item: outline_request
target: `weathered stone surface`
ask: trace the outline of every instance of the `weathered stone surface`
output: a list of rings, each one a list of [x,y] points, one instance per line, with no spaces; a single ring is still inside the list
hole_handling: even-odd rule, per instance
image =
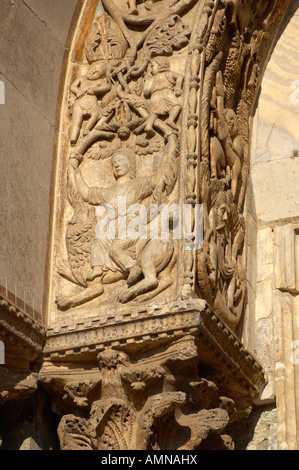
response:
[[[277,412],[276,408],[272,406],[269,406],[254,410],[247,422],[240,425],[233,425],[231,431],[235,441],[235,450],[251,450],[255,451],[258,450],[273,451],[279,449],[277,431]]]
[[[1,269],[0,280],[1,285],[14,293],[37,310],[42,312],[43,296],[43,284],[47,246],[50,185],[52,166],[52,155],[45,152],[45,148],[52,149],[53,127],[40,113],[37,107],[31,103],[4,78],[6,85],[6,104],[3,108],[0,119],[2,147],[2,155],[6,155],[1,164],[0,182],[3,189],[2,206],[0,218],[0,227],[4,249],[0,254]],[[12,125],[14,129],[14,138],[4,137],[10,135]],[[34,132],[31,130],[34,122]]]
[[[15,294],[42,314],[43,308],[45,275],[48,247],[49,225],[53,169],[55,159],[54,148],[56,129],[56,112],[59,95],[62,64],[67,45],[66,40],[75,7],[77,2],[69,1],[34,2],[18,0],[2,0],[1,5],[1,20],[0,24],[1,42],[0,46],[1,66],[1,79],[5,86],[5,104],[1,106],[0,128],[1,150],[1,172],[0,179],[2,191],[0,217],[0,233],[2,246],[0,256],[0,286]]]
[[[251,186],[253,195],[249,205],[250,214],[254,213],[257,224],[257,239],[256,252],[257,260],[256,283],[252,290],[256,292],[255,311],[255,345],[251,345],[267,371],[268,377],[268,384],[262,395],[264,402],[277,400],[277,449],[298,449],[298,433],[296,421],[298,417],[296,405],[297,395],[297,366],[296,362],[298,333],[298,229],[299,217],[298,194],[298,178],[299,170],[298,149],[299,145],[297,129],[299,123],[298,84],[299,64],[297,54],[297,31],[299,26],[298,1],[293,1],[264,75],[258,104],[254,119],[251,155]]]
[[[245,220],[244,209],[248,182],[250,127],[253,107],[270,45],[276,34],[285,6],[278,2],[268,8],[263,3],[171,1],[146,2],[102,0],[93,19],[89,15],[87,7],[95,11],[96,1],[86,3],[70,56],[61,120],[55,206],[55,237],[52,254],[51,288],[48,334],[44,354],[48,362],[41,375],[44,385],[54,397],[56,413],[60,414],[59,436],[62,448],[117,449],[194,449],[216,445],[213,435],[218,432],[223,446],[233,447],[225,433],[228,423],[249,413],[254,399],[265,384],[259,364],[240,344],[238,337],[242,337],[246,305],[246,281],[262,300],[256,319],[268,319],[272,311],[272,281],[261,272],[268,260],[252,263],[246,280],[246,245],[250,246],[248,257],[257,255],[256,225],[260,214],[258,210]],[[162,226],[163,218],[152,210],[154,204],[165,204],[169,209],[175,203],[190,210],[191,222],[186,233],[175,233],[181,222],[174,219],[166,228],[172,233],[166,238],[140,233],[140,225],[146,233],[152,221]],[[202,205],[203,245],[190,247],[190,233],[195,237],[197,203]],[[85,369],[85,380],[79,380],[78,365],[85,359],[93,369]],[[166,422],[182,432],[166,440]],[[147,208],[143,221],[134,219],[137,204]],[[218,397],[217,366],[223,397]],[[74,406],[85,410],[84,417],[73,412]],[[192,390],[193,409],[191,414],[188,391]],[[123,207],[119,206],[119,197],[127,197]],[[127,232],[134,221],[135,236]],[[190,427],[189,440],[182,430]],[[100,373],[93,366],[98,357]],[[150,383],[156,393],[148,396]],[[258,271],[262,281],[255,286]],[[106,213],[108,226],[101,224]],[[195,366],[203,373],[197,378]],[[121,438],[114,430],[121,427]],[[58,373],[58,363],[65,367]]]
[[[299,158],[294,158],[291,153],[290,158],[280,160],[276,159],[270,162],[264,163],[258,163],[252,170],[252,176],[256,190],[255,196],[257,217],[261,222],[268,223],[291,218],[298,216],[298,192],[297,177],[299,170]]]
[[[0,403],[2,404],[8,400],[23,399],[27,398],[30,394],[34,393],[37,389],[37,375],[28,370],[19,369],[5,366],[0,366],[0,379],[1,377],[0,386]]]

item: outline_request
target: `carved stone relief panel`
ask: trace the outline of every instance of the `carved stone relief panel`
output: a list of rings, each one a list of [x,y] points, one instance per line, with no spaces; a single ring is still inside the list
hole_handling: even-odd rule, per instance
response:
[[[102,0],[102,2],[86,2],[70,56],[61,121],[57,175],[50,317],[51,323],[128,311],[134,307],[156,303],[160,306],[194,298],[204,299],[210,307],[233,331],[237,331],[243,317],[246,295],[244,245],[246,226],[243,214],[247,183],[249,146],[249,121],[264,63],[285,7],[281,1],[271,2],[168,0],[152,1]],[[91,6],[96,14],[90,22]]]
[[[179,245],[172,226],[175,215],[169,214],[166,223],[167,236],[162,237],[160,232],[164,230],[161,209],[178,206],[180,200],[178,179],[181,160],[182,111],[184,100],[186,59],[191,32],[190,22],[193,1],[169,2],[116,3],[104,1],[90,28],[84,48],[84,59],[79,63],[71,62],[66,93],[67,106],[63,123],[60,167],[61,171],[60,186],[66,186],[58,205],[58,236],[55,251],[52,308],[59,318],[68,313],[92,315],[124,308],[126,304],[136,301],[143,303],[158,298],[163,301],[177,298],[178,284],[176,267],[179,254]],[[157,237],[152,234],[157,229]]]
[[[265,377],[261,367],[239,341],[246,300],[245,253],[246,227],[245,212],[249,157],[250,119],[267,56],[287,5],[281,1],[270,2],[234,0],[131,0],[86,0],[71,51],[65,86],[58,151],[49,324],[39,380],[53,397],[53,408],[60,419],[58,432],[62,449],[172,449],[233,448],[232,439],[225,433],[229,423],[247,416],[265,384]]]

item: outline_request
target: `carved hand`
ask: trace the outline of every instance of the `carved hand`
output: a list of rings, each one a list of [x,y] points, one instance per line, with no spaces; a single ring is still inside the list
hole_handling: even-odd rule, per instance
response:
[[[69,164],[72,168],[77,169],[82,161],[83,160],[83,156],[80,154],[72,153],[70,156]]]
[[[83,91],[79,92],[77,95],[77,99],[82,98],[85,94],[85,92]]]
[[[95,89],[91,88],[90,87],[87,91],[87,94],[90,95],[95,95]]]

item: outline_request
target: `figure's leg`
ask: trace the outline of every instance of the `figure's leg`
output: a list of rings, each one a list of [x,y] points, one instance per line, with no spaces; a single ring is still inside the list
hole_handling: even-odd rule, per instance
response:
[[[147,119],[146,128],[145,126],[145,131],[149,136],[153,136],[155,133],[153,127],[157,118],[157,115],[153,113],[150,113]]]
[[[169,126],[176,130],[178,130],[178,128],[176,124],[176,121],[181,111],[181,106],[174,106],[170,111],[168,120],[166,121]]]
[[[225,168],[226,162],[225,155],[222,147],[218,139],[219,138],[213,137],[211,140],[210,151],[211,149],[211,178],[217,178],[220,167]]]
[[[101,241],[96,238],[91,242],[91,251],[90,253],[91,257],[90,261],[91,263],[92,271],[86,275],[86,281],[90,282],[97,278],[102,276],[104,271],[104,263],[103,250],[106,249],[102,244]]]
[[[164,242],[160,240],[151,240],[142,251],[139,260],[140,266],[144,277],[145,278],[135,285],[131,287],[121,295],[120,302],[125,303],[134,299],[138,296],[153,290],[158,287],[159,281],[157,277],[158,273],[165,268],[170,261],[173,254],[173,245],[171,241]]]
[[[77,143],[82,125],[84,116],[82,110],[80,106],[76,106],[75,102],[73,109],[72,124],[70,141],[72,146],[73,146]]]
[[[56,299],[56,302],[59,309],[64,310],[81,305],[98,297],[102,295],[104,291],[101,279],[98,279],[92,283],[86,288],[80,292],[72,296],[58,295]]]
[[[96,110],[92,112],[90,117],[87,123],[83,133],[83,136],[86,136],[94,127],[98,121],[99,116],[99,112],[100,111]]]
[[[153,290],[138,297],[138,301],[143,302],[149,301],[150,300],[165,290],[172,285],[174,281],[174,277],[172,275],[172,270],[177,260],[177,258],[174,254],[169,264],[167,266],[165,270],[163,270],[161,278],[159,275],[159,283],[156,289]]]
[[[102,276],[103,272],[103,270],[101,266],[95,266],[91,269],[93,270],[86,276],[86,281],[90,282],[97,278]]]
[[[158,285],[157,272],[154,258],[150,258],[145,261],[145,259],[142,260],[141,267],[145,278],[134,286],[129,288],[126,292],[122,294],[119,300],[123,303],[125,303],[136,298],[139,295],[149,291],[157,287]]]
[[[130,273],[130,272],[136,265],[136,261],[131,257],[123,246],[124,245],[126,245],[126,240],[124,241],[118,241],[114,242],[109,251],[109,255],[112,260],[124,273]]]

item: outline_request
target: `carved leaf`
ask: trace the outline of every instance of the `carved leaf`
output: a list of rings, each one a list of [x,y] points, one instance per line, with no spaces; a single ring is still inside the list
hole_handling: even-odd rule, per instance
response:
[[[189,441],[183,446],[178,450],[197,450],[203,440],[207,439],[210,434],[219,434],[223,432],[226,428],[229,422],[229,417],[227,411],[219,408],[208,410],[202,410],[195,414],[182,415],[176,417],[178,423],[182,426],[186,426],[190,427],[191,431],[191,437]]]
[[[127,48],[127,43],[120,29],[114,21],[105,13],[96,19],[90,33],[86,46],[85,53],[89,62],[93,62],[99,60],[118,59],[122,59],[125,55]]]
[[[136,419],[135,414],[130,405],[121,400],[115,399],[107,399],[109,400],[96,402],[94,403],[91,411],[90,426],[91,435],[93,439],[94,445],[98,450],[130,450],[132,447],[132,443]]]
[[[58,438],[59,436],[61,450],[93,450],[90,437],[89,438],[88,427],[86,422],[83,418],[73,415],[65,415],[62,419],[58,427]]]
[[[144,54],[147,60],[150,60],[152,57],[160,55],[171,55],[174,48],[175,49],[180,49],[188,44],[188,37],[190,33],[189,29],[184,25],[179,16],[173,15],[168,18],[156,26],[149,34],[144,44]]]
[[[90,159],[93,160],[104,160],[111,157],[115,151],[119,149],[121,147],[121,143],[120,139],[115,139],[112,143],[104,142],[106,141],[100,142],[99,142],[94,145],[86,152],[85,156]]]
[[[149,398],[139,417],[139,428],[137,434],[137,448],[145,450],[147,448],[155,429],[155,424],[158,423],[159,419],[168,413],[173,412],[178,408],[185,404],[187,398],[185,393],[181,392],[164,392],[156,396]]]

